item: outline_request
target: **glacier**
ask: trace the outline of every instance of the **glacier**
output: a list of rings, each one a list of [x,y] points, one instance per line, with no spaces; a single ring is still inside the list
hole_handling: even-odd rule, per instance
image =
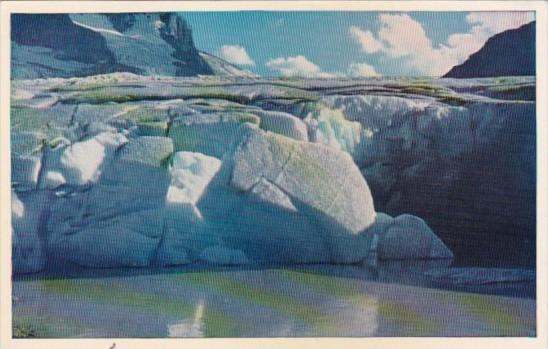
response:
[[[513,234],[524,239],[534,237],[534,205],[535,127],[535,103],[514,92],[536,85],[533,77],[474,79],[264,79],[253,76],[215,76],[183,77],[114,73],[80,78],[56,78],[12,81],[11,141],[13,266],[16,273],[35,272],[47,267],[48,260],[63,259],[86,267],[163,266],[196,263],[239,265],[270,263],[360,263],[373,254],[382,259],[415,259],[454,258],[452,243],[455,226],[469,233],[471,243],[486,244]],[[484,241],[478,229],[491,232],[492,240]],[[499,212],[515,212],[518,218],[501,216]],[[500,195],[513,198],[501,203]],[[471,202],[461,201],[468,195]]]

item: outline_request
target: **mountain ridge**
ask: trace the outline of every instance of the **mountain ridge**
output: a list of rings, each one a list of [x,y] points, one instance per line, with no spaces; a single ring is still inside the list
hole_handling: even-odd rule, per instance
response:
[[[123,13],[119,14],[12,14],[12,79],[29,79],[55,77],[78,77],[119,72],[128,72],[141,75],[191,76],[202,75],[224,75],[247,76],[254,75],[231,64],[229,69],[220,72],[217,66],[221,59],[208,53],[206,57],[195,47],[190,26],[181,15],[171,13]]]
[[[495,35],[488,39],[484,45],[480,50],[473,54],[463,63],[454,67],[442,77],[447,78],[470,78],[504,76],[518,76],[535,75],[535,32],[536,22],[534,21],[517,28],[505,31]]]

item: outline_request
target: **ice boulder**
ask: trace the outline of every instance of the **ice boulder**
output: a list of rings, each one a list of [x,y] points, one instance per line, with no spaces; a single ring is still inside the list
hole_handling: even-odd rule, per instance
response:
[[[185,241],[178,238],[177,234],[172,234],[168,236],[166,230],[166,234],[161,241],[156,256],[153,261],[154,264],[160,266],[171,266],[184,265],[193,262],[187,251]]]
[[[45,140],[38,134],[29,132],[19,132],[11,130],[11,178],[12,186],[16,186],[19,189],[35,189],[37,184],[40,171],[42,164],[42,148]]]
[[[163,207],[166,194],[170,179],[169,172],[167,166],[170,157],[173,153],[173,142],[167,137],[144,136],[130,139],[128,143],[118,150],[110,165],[103,173],[100,179],[93,187],[89,194],[88,205],[106,214],[113,214],[117,212],[125,212]]]
[[[201,113],[177,115],[173,121],[169,129],[168,136],[173,139],[174,145],[176,151],[184,151],[197,152],[218,158],[222,158],[232,142],[239,137],[241,126],[245,123],[259,124],[259,118],[253,114],[245,113],[227,112],[225,113]]]
[[[119,133],[115,133],[103,132],[91,138],[82,141],[67,145],[68,141],[64,141],[52,149],[48,149],[45,154],[43,177],[38,185],[42,188],[54,189],[60,185],[67,184],[79,186],[94,182],[96,182],[107,164],[113,156],[116,149],[127,142],[126,137]]]
[[[12,177],[11,175],[12,184],[17,186],[18,188],[33,189],[35,188],[38,182],[39,175],[41,167],[41,153],[37,153],[36,155],[31,155],[16,157],[12,157],[11,162]]]
[[[171,177],[172,177],[171,183],[166,196],[167,203],[171,205],[184,205],[186,204],[194,206],[213,177],[218,171],[221,165],[221,161],[216,158],[204,155],[200,153],[186,152],[176,152],[172,159]]]
[[[149,102],[145,103],[141,102],[137,102],[128,106],[114,114],[116,118],[110,121],[110,123],[125,129],[132,129],[137,135],[144,136],[165,136],[167,131],[171,111],[169,107],[156,103]]]
[[[155,253],[163,232],[163,211],[159,209],[133,212],[102,221],[96,220],[83,222],[85,225],[74,233],[70,234],[57,235],[55,239],[51,238],[48,244],[49,251],[54,251],[56,256],[64,258],[83,266],[96,267],[119,267],[124,266],[141,267],[150,265]]]
[[[374,224],[369,227],[365,232],[367,234],[372,235],[372,240],[370,248],[371,252],[377,252],[379,238],[384,235],[387,230],[394,222],[394,218],[387,214],[381,212],[377,212]]]
[[[197,214],[201,211],[195,208],[189,209],[188,207],[167,205],[164,210],[164,219],[163,234],[153,261],[154,265],[165,266],[179,265],[191,263],[198,259],[199,255],[205,248],[219,243],[219,240],[207,221]]]
[[[212,232],[208,230],[208,226],[196,204],[206,190],[210,182],[219,170],[221,166],[221,160],[200,153],[186,152],[177,152],[172,156],[171,175],[171,181],[166,196],[164,234],[156,256],[155,263],[159,265],[176,265],[189,263],[195,259],[201,250],[217,242],[216,238],[211,240]]]
[[[159,208],[165,206],[165,198],[171,178],[167,167],[170,157],[173,153],[173,142],[167,137],[144,136],[130,139],[117,153],[110,165],[103,173],[100,180],[95,184],[88,194],[87,202],[88,214],[97,218],[123,214],[134,211]]]
[[[234,163],[231,180],[231,184],[234,188],[242,190],[249,190],[263,178],[272,183],[294,200],[320,212],[322,216],[328,217],[352,234],[357,234],[373,223],[375,216],[373,201],[368,186],[349,155],[320,144],[316,144],[305,142],[299,142],[268,132],[253,130],[247,139],[239,145],[233,157]]]
[[[261,178],[253,187],[250,192],[258,199],[264,202],[271,203],[280,207],[286,209],[290,211],[298,212],[297,208],[293,204],[289,196],[274,184],[263,178]]]
[[[330,262],[347,263],[362,260],[367,254],[370,240],[368,234],[359,234],[373,223],[375,216],[372,198],[366,183],[349,155],[321,144],[302,142],[249,126],[245,136],[223,160],[223,164],[218,174],[209,186],[207,191],[197,205],[209,226],[209,231],[215,234],[223,246],[240,249],[253,261],[266,262],[295,263]]]
[[[250,263],[246,256],[241,250],[233,249],[221,246],[213,246],[204,249],[200,255],[200,260],[205,262],[209,264],[226,265],[244,265]]]
[[[121,149],[120,154],[117,160],[124,162],[141,164],[144,166],[157,167],[162,166],[173,152],[173,142],[168,137],[152,136],[143,136],[132,139],[126,146]]]
[[[308,141],[308,132],[306,124],[298,118],[290,114],[284,112],[274,111],[255,110],[251,112],[260,117],[260,128],[264,130],[276,133],[298,140],[304,141]]]
[[[378,247],[377,246],[378,257],[382,259],[418,259],[453,258],[453,254],[445,244],[441,241],[421,218],[407,214],[396,217],[388,227],[380,228],[385,231],[379,234]]]
[[[74,192],[70,195],[58,198],[53,205],[48,223],[48,247],[52,254],[86,266],[106,267],[111,266],[148,266],[154,258],[164,230],[165,199],[170,181],[170,177],[167,167],[167,161],[173,152],[173,145],[171,139],[164,137],[139,137],[133,138],[116,152],[110,164],[104,171],[98,181],[88,190]]]
[[[31,191],[18,194],[12,190],[11,195],[12,223],[12,255],[13,269],[14,273],[25,273],[36,272],[42,270],[46,263],[46,253],[43,232],[43,228],[45,213],[49,200],[49,193],[41,191]]]

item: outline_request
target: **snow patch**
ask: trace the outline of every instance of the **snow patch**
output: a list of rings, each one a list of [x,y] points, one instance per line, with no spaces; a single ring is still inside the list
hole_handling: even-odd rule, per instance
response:
[[[66,180],[62,173],[61,173],[57,171],[49,171],[45,176],[44,183],[44,187],[48,189],[54,189],[66,183]]]
[[[90,30],[98,33],[102,33],[114,35],[122,37],[126,36],[125,35],[115,30],[100,28],[98,28],[81,23],[72,19],[72,22],[76,25]]]
[[[12,94],[12,99],[15,100],[28,100],[33,98],[35,94],[28,90],[19,89],[15,89],[13,93]]]
[[[79,172],[79,176],[71,179],[74,184],[82,185],[90,181],[95,181],[100,174],[98,170],[106,155],[105,148],[97,139],[90,139],[86,141],[76,143],[66,149],[61,156],[60,161],[61,165],[69,169],[75,169]]]
[[[182,151],[175,153],[172,160],[171,175],[172,179],[166,197],[167,205],[191,205],[194,210],[200,215],[195,205],[198,201],[211,180],[219,170],[221,166],[221,161],[217,158],[198,153]]]
[[[11,199],[11,203],[12,217],[18,218],[22,218],[24,216],[25,210],[24,204],[22,202],[18,197],[16,193],[12,190],[11,195],[12,193]]]
[[[127,143],[127,138],[121,134],[104,132],[99,134],[92,138],[66,146],[63,144],[52,150],[48,150],[46,158],[45,170],[40,185],[41,187],[54,188],[61,184],[80,185],[84,185],[91,182],[96,182],[100,176],[105,163],[111,160],[116,149],[121,145]]]

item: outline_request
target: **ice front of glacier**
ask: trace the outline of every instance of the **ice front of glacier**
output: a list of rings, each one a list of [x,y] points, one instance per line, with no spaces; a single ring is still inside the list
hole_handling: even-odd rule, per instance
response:
[[[405,192],[432,182],[428,168],[438,171],[438,180],[451,187],[459,177],[462,157],[503,145],[503,136],[517,126],[506,118],[522,110],[527,116],[532,104],[526,101],[505,101],[465,91],[490,88],[486,82],[472,80],[465,82],[443,81],[425,93],[410,93],[417,83],[412,81],[371,81],[317,80],[280,82],[254,79],[143,77],[125,73],[81,78],[14,81],[11,122],[13,259],[15,272],[34,272],[46,267],[49,259],[63,259],[88,267],[163,266],[196,263],[229,264],[290,263],[357,263],[373,252],[383,259],[451,258],[453,254],[431,228],[430,217],[407,215],[411,193]],[[525,79],[516,82],[519,86],[532,83]],[[418,206],[425,199],[415,194]],[[446,195],[446,188],[441,187],[440,195]],[[432,202],[443,203],[441,196]]]
[[[203,262],[217,264],[280,263],[350,263],[364,260],[369,250],[370,236],[365,232],[374,222],[375,214],[372,197],[365,181],[349,155],[321,144],[298,141],[260,129],[250,123],[241,123],[237,137],[221,159],[195,152],[177,151],[169,137],[142,136],[126,138],[120,134],[101,133],[93,137],[67,145],[57,145],[43,156],[61,159],[68,153],[70,161],[45,161],[36,189],[23,192],[29,195],[41,195],[49,200],[47,204],[36,203],[27,214],[15,191],[13,195],[15,251],[32,250],[23,256],[14,258],[17,271],[37,271],[45,266],[45,256],[65,259],[83,266],[98,267],[169,265]],[[57,173],[68,180],[54,182],[50,173]]]

